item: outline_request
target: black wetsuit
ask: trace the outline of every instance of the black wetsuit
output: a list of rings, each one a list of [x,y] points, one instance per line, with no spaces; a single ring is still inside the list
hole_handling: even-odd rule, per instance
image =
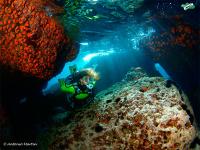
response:
[[[87,70],[81,70],[83,71],[76,72],[68,76],[65,80],[66,83],[71,84],[77,83],[78,88],[81,90],[86,90],[87,89],[86,85],[81,85],[79,81],[80,81],[80,79],[88,75],[88,74]]]
[[[86,85],[81,85],[79,81],[84,77],[89,75],[88,74],[87,70],[81,70],[83,71],[76,72],[68,76],[65,80],[66,83],[69,84],[74,84],[74,86],[76,90],[76,91],[75,95],[68,95],[67,93],[66,97],[72,108],[73,106],[73,108],[78,107],[76,108],[80,107],[84,106],[84,105],[89,103],[89,102],[93,101],[94,97],[93,87],[92,89],[88,89]],[[88,91],[86,92],[90,95],[89,97],[86,101],[82,101],[78,102],[78,106],[77,103],[77,102],[75,98],[74,98],[75,96],[78,92],[78,90],[84,91]],[[71,99],[75,99],[73,101],[69,100]]]

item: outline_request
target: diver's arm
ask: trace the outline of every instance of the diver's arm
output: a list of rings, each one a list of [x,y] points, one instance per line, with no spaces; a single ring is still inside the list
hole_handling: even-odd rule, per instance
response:
[[[73,83],[73,74],[70,75],[65,78],[65,83],[69,84]]]

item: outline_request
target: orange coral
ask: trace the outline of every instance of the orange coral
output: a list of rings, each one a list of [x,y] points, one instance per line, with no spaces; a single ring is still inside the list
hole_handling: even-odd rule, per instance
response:
[[[141,92],[145,92],[149,90],[149,88],[145,86],[142,86],[140,89]]]
[[[26,0],[28,1],[20,0],[1,0],[0,3],[0,63],[14,70],[18,70],[26,74],[39,78],[43,79],[47,79],[51,77],[55,72],[57,68],[56,63],[58,57],[60,53],[64,50],[65,45],[70,44],[68,37],[65,36],[63,28],[53,18],[48,16],[47,11],[46,13],[44,7],[44,3],[40,0]],[[76,54],[75,47],[74,49],[69,51],[71,56],[68,57],[74,57]]]
[[[198,46],[199,40],[199,31],[191,26],[183,23],[172,27],[171,28],[167,33],[167,31],[159,34],[155,33],[153,34],[151,38],[144,39],[141,44],[141,47],[150,50],[145,52],[148,53],[150,52],[152,55],[156,55],[154,59],[157,60],[161,59],[160,58],[160,56],[165,56],[169,54],[172,50],[176,49],[176,46],[179,46],[183,48],[191,49],[191,50]]]

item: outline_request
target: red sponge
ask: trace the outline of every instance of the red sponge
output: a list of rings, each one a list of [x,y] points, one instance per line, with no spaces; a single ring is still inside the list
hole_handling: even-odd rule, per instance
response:
[[[1,64],[7,67],[11,70],[17,71],[42,79],[48,79],[55,73],[56,69],[56,62],[59,55],[60,58],[60,54],[70,54],[67,57],[68,60],[76,55],[76,48],[71,48],[65,49],[66,46],[72,45],[68,37],[64,35],[64,30],[55,19],[48,15],[45,9],[44,3],[40,0],[1,0],[0,3],[0,64]],[[64,53],[63,51],[69,51]]]

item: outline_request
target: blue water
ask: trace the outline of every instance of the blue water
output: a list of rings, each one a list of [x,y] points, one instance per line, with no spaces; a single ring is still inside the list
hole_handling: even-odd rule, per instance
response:
[[[139,47],[139,42],[143,39],[148,37],[156,31],[152,27],[148,27],[145,29],[141,28],[140,26],[134,27],[128,24],[127,25],[123,25],[121,29],[117,29],[107,36],[100,40],[96,41],[84,41],[84,40],[80,42],[80,52],[75,60],[66,63],[61,73],[54,77],[48,82],[47,87],[43,91],[44,94],[47,94],[53,85],[58,84],[58,79],[67,77],[70,73],[69,70],[69,66],[76,65],[78,70],[86,68],[92,68],[99,72],[101,80],[97,82],[97,87],[98,91],[106,88],[116,82],[120,81],[132,66],[133,67],[145,66],[145,64],[154,63],[148,58],[149,57],[144,56]],[[119,36],[123,32],[124,37]],[[150,66],[146,69],[153,67],[153,64]],[[126,29],[132,27],[132,29],[128,30]]]
[[[194,111],[198,112],[198,106],[200,105],[198,93],[200,88],[199,85],[200,81],[199,76],[200,65],[198,57],[199,55],[196,50],[199,46],[192,49],[179,46],[175,46],[166,42],[172,40],[176,35],[171,34],[166,38],[161,37],[156,40],[167,44],[158,51],[149,54],[150,48],[143,48],[141,42],[145,39],[150,39],[156,36],[159,36],[165,33],[170,33],[172,27],[182,25],[189,25],[194,29],[199,30],[200,27],[196,19],[199,14],[199,0],[188,0],[190,1],[182,0],[171,0],[161,1],[157,0],[153,1],[149,0],[145,0],[143,6],[132,16],[122,11],[122,9],[114,8],[107,9],[99,5],[92,5],[96,10],[96,14],[103,14],[110,13],[114,10],[124,14],[124,19],[120,20],[108,18],[104,18],[96,21],[92,20],[84,22],[80,22],[80,32],[81,38],[75,42],[80,43],[80,52],[75,60],[66,63],[61,73],[51,79],[43,90],[43,95],[51,93],[52,87],[58,84],[58,79],[67,77],[70,73],[68,67],[75,64],[79,70],[86,68],[94,68],[100,75],[100,79],[97,83],[96,89],[99,91],[106,89],[113,84],[122,80],[124,76],[129,70],[132,67],[142,67],[147,72],[149,76],[162,76],[167,80],[172,79],[185,91],[194,107]],[[194,3],[196,7],[194,10],[189,10],[185,11],[180,5],[187,3],[185,2]],[[160,63],[158,64],[154,67],[155,63]],[[163,50],[163,54],[159,52]],[[98,0],[93,3],[98,3]]]
[[[157,76],[162,77],[167,80],[173,78],[172,84],[176,84],[189,98],[196,116],[196,118],[200,126],[200,74],[200,50],[199,44],[200,23],[197,21],[200,16],[200,0],[144,0],[144,3],[135,12],[127,12],[120,7],[121,3],[118,6],[108,7],[101,3],[108,2],[114,2],[119,0],[83,0],[84,9],[95,9],[92,13],[87,16],[78,16],[78,12],[72,15],[65,7],[71,18],[77,21],[74,34],[67,27],[71,26],[69,20],[65,21],[61,20],[63,14],[54,14],[48,6],[44,8],[49,17],[54,17],[64,24],[66,35],[70,36],[69,32],[75,37],[70,37],[76,43],[80,44],[80,50],[75,59],[70,62],[66,62],[61,72],[51,78],[48,82],[37,80],[27,77],[21,76],[18,72],[15,74],[0,70],[0,101],[3,100],[0,104],[5,104],[11,118],[11,128],[16,136],[16,140],[23,142],[35,135],[37,130],[42,133],[51,126],[52,120],[52,116],[62,110],[67,111],[66,95],[61,95],[58,79],[65,78],[70,75],[69,66],[76,65],[78,70],[89,68],[93,68],[100,76],[100,80],[97,81],[95,94],[102,90],[106,89],[117,82],[121,81],[132,67],[140,67],[150,76]],[[189,26],[197,33],[196,37],[192,34],[187,35],[186,41],[197,43],[193,48],[186,47],[178,45],[173,45],[172,41],[180,35],[185,36],[182,25]],[[154,47],[159,42],[164,43],[164,46],[157,50],[153,51],[149,46],[145,47],[145,41],[150,41],[155,38]],[[187,3],[193,3],[197,7],[193,10],[189,10],[185,11],[180,5]],[[64,7],[66,0],[54,0],[51,1]],[[180,26],[181,32],[172,33],[171,28]],[[94,20],[85,18],[99,15],[104,17]],[[82,0],[67,0],[72,3],[82,2]],[[132,0],[120,0],[122,2],[132,2]],[[41,86],[47,85],[42,90],[41,95]],[[17,140],[17,138],[21,139],[21,134],[24,140]],[[118,16],[112,12],[122,14]],[[79,10],[81,7],[77,7]]]
[[[170,80],[171,78],[167,72],[159,63],[155,63],[154,67],[155,65],[155,68],[165,80]]]

